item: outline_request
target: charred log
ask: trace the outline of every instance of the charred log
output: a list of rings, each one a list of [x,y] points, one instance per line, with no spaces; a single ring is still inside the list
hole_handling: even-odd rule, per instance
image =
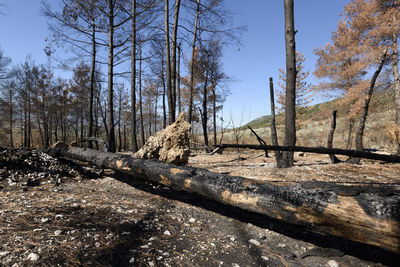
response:
[[[128,156],[82,148],[52,149],[50,154],[88,162],[99,167],[110,168],[137,178],[167,186],[174,189],[188,192],[229,205],[258,213],[289,223],[312,228],[324,233],[337,236],[354,241],[379,247],[393,252],[400,253],[400,192],[393,186],[344,186],[340,184],[311,182],[288,185],[276,185],[271,183],[256,181],[242,177],[214,173],[206,170],[189,167],[176,166],[153,160],[136,159]]]
[[[281,146],[267,146],[247,144],[219,144],[214,147],[219,147],[224,149],[227,148],[244,148],[258,150],[266,150],[284,151],[303,152],[307,152],[321,154],[335,154],[368,159],[377,160],[394,163],[400,163],[400,156],[394,155],[387,155],[355,150],[347,150],[334,148],[314,147],[307,147],[297,146],[293,147]]]

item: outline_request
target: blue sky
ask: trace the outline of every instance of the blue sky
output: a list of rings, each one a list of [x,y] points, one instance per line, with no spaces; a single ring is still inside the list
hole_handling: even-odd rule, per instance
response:
[[[231,94],[225,103],[224,112],[225,122],[232,118],[236,126],[263,115],[269,114],[270,110],[269,101],[268,78],[273,77],[277,88],[278,68],[285,68],[284,19],[283,0],[226,0],[226,6],[235,13],[234,18],[234,23],[247,25],[247,29],[242,38],[243,47],[226,47],[224,53],[224,66],[226,73],[235,80],[230,84]],[[45,40],[48,35],[46,18],[40,16],[40,0],[0,0],[7,7],[4,11],[5,15],[0,15],[0,46],[6,56],[10,57],[14,63],[22,63],[29,53],[36,63],[46,63],[46,59],[43,49],[46,45]],[[297,50],[303,53],[306,59],[306,68],[313,73],[316,59],[312,51],[330,41],[331,34],[335,29],[341,12],[348,0],[295,0],[295,27],[298,31],[296,38]],[[309,77],[309,83],[316,83],[315,77]]]

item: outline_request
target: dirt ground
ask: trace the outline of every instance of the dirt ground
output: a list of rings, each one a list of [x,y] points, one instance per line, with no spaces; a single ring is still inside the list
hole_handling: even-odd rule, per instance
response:
[[[310,230],[278,222],[257,214],[247,212],[160,186],[142,182],[115,172],[86,166],[80,166],[65,160],[58,160],[38,151],[0,148],[0,266],[223,266],[398,266],[400,256],[371,247],[316,233]],[[365,183],[373,185],[377,183],[400,186],[400,164],[383,164],[366,160],[360,165],[340,164],[334,165],[328,164],[328,157],[316,155],[296,156],[296,167],[283,170],[275,169],[273,158],[265,158],[262,152],[241,153],[239,161],[237,153],[232,152],[221,155],[195,155],[190,158],[189,165],[217,172],[243,176],[283,184],[314,180],[354,184]]]

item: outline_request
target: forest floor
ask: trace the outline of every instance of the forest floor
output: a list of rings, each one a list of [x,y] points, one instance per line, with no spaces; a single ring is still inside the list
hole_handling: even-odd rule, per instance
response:
[[[56,159],[37,151],[0,148],[0,266],[223,266],[396,266],[400,257],[382,250],[327,236],[291,225],[281,223],[256,214],[247,212],[166,188],[129,178],[113,171],[78,165],[66,160]],[[331,181],[346,183],[390,184],[400,186],[400,164],[384,164],[364,160],[361,165],[340,164],[330,165],[327,157],[315,154],[297,157],[296,167],[283,170],[275,169],[272,158],[265,158],[263,153],[242,153],[239,161],[237,153],[229,152],[222,155],[195,155],[190,157],[189,165],[214,171],[285,184],[308,180]]]

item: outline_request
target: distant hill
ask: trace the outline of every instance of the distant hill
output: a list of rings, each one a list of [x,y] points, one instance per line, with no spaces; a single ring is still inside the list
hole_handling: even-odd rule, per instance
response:
[[[329,119],[333,109],[338,109],[338,117],[345,117],[348,113],[350,109],[350,105],[338,105],[341,99],[339,98],[330,101],[318,104],[305,108],[302,112],[302,114],[298,116],[299,121],[306,120],[322,120]],[[374,94],[371,100],[369,109],[369,113],[383,112],[394,109],[394,90],[387,90],[381,91]],[[254,129],[264,128],[270,126],[271,115],[264,115],[249,122],[241,127],[246,128],[249,126]]]

